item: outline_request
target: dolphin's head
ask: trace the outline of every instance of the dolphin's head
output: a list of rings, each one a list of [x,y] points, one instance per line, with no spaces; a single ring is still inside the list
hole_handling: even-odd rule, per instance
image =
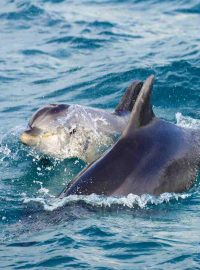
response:
[[[20,138],[21,142],[26,145],[34,147],[47,153],[53,154],[57,152],[61,141],[66,139],[66,131],[62,125],[60,124],[59,120],[66,116],[67,116],[69,105],[61,104],[50,104],[40,109],[33,115],[28,124],[28,128],[21,134]],[[69,130],[69,137],[71,132],[75,132]]]
[[[119,125],[120,127],[124,123],[119,116],[120,120],[116,120],[116,116],[106,112],[96,109],[90,108],[75,104],[70,105],[60,104],[50,104],[38,110],[32,117],[28,124],[28,128],[21,134],[20,139],[22,143],[31,147],[45,154],[58,158],[65,159],[63,158],[77,157],[88,162],[94,161],[104,147],[113,144],[113,126],[116,126],[117,130]],[[113,120],[113,125],[111,124]]]

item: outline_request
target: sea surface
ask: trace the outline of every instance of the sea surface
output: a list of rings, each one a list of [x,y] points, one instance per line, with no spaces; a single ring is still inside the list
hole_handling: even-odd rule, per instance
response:
[[[148,269],[200,269],[200,188],[198,179],[192,189],[182,194],[163,194],[157,198],[147,194],[140,197],[133,194],[119,198],[92,195],[69,198],[60,200],[56,197],[64,187],[85,165],[82,161],[77,159],[61,160],[45,157],[23,145],[19,141],[19,136],[34,111],[40,107],[49,103],[58,103],[79,104],[112,111],[129,84],[136,79],[144,80],[149,74],[155,74],[156,78],[153,94],[154,111],[160,117],[179,125],[191,128],[200,128],[200,2],[196,0],[93,0],[0,0],[0,7],[0,231],[0,269],[96,269],[100,270],[115,269],[119,270]]]

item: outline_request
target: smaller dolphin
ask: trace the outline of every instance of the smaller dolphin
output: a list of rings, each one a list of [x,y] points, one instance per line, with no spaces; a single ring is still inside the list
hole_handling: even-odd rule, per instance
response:
[[[23,143],[48,155],[62,159],[72,157],[77,157],[88,163],[94,160],[100,156],[102,152],[115,142],[117,138],[123,131],[128,121],[132,108],[142,86],[142,82],[138,81],[134,81],[128,88],[117,107],[116,108],[114,113],[103,110],[77,105],[55,104],[51,104],[39,109],[32,117],[28,124],[28,129],[22,133],[20,138]]]
[[[121,137],[114,146],[101,157],[90,165],[74,178],[63,191],[60,195],[60,198],[71,195],[88,195],[94,193],[100,195],[125,196],[131,193],[138,195],[147,194],[158,195],[165,192],[182,192],[191,187],[195,180],[196,174],[199,167],[200,149],[200,140],[199,131],[183,128],[155,117],[152,108],[150,100],[154,77],[152,74],[145,82],[138,96],[132,111],[129,122]]]

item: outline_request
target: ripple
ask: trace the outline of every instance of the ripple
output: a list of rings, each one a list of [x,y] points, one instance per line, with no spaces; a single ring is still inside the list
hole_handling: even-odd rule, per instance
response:
[[[51,40],[47,42],[47,44],[50,43],[70,43],[72,46],[83,49],[93,49],[102,47],[107,41],[106,39],[95,39],[83,37],[65,36],[64,37],[56,38]]]
[[[34,49],[25,49],[27,50],[22,50],[21,53],[28,56],[31,55],[29,56],[36,55],[41,55],[39,54],[49,55],[45,52],[40,50]]]
[[[35,241],[30,241],[32,242],[19,242],[8,244],[9,247],[30,247],[35,246],[39,243]]]
[[[3,82],[9,82],[17,79],[13,77],[0,76],[0,81]]]
[[[199,14],[200,12],[200,4],[195,4],[197,5],[193,5],[192,7],[186,8],[188,7],[184,8],[180,8],[176,9],[176,12],[184,13]]]
[[[48,259],[44,259],[40,262],[36,263],[30,263],[18,262],[19,266],[16,266],[15,269],[25,269],[29,268],[32,269],[34,267],[54,267],[62,265],[67,263],[68,266],[70,266],[69,263],[74,261],[76,260],[72,257],[66,255],[64,256],[54,256]]]
[[[12,21],[19,20],[30,20],[35,18],[43,14],[44,12],[44,10],[38,6],[27,3],[25,5],[25,3],[19,6],[21,7],[17,9],[19,10],[14,12],[2,13],[0,14],[0,18],[10,20],[14,20]]]
[[[89,86],[91,87],[92,82],[83,82],[79,84],[77,82],[75,85],[71,86],[61,89],[55,90],[55,91],[44,96],[45,99],[48,99],[56,96],[57,97],[65,95],[66,93],[75,91],[77,88],[77,90],[81,88],[82,89]]]
[[[104,237],[114,236],[114,234],[109,232],[107,232],[104,230],[96,226],[91,226],[89,227],[88,227],[80,231],[81,234],[91,236],[91,237],[93,236],[97,237],[97,236],[101,238]]]
[[[4,113],[16,111],[19,111],[27,107],[27,105],[19,105],[19,106],[5,107],[4,108],[2,111]]]

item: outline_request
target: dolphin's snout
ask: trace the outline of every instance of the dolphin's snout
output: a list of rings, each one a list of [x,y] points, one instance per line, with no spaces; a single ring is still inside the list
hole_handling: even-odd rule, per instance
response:
[[[20,137],[21,142],[26,145],[34,145],[34,138],[30,135],[25,132],[23,132]]]
[[[32,128],[32,129],[24,131],[21,135],[20,138],[21,142],[26,145],[32,146],[36,145],[39,141],[39,137],[40,131],[38,129]]]

